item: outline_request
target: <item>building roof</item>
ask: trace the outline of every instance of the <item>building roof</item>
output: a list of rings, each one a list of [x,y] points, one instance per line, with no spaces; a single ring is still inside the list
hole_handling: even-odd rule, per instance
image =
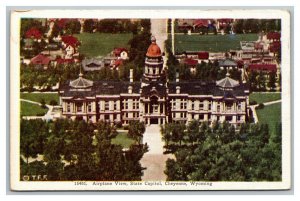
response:
[[[234,66],[232,67],[237,66],[237,62],[231,59],[222,59],[224,60],[219,60],[219,66],[221,66],[219,67]]]
[[[38,29],[33,27],[26,31],[25,36],[27,38],[41,39],[42,38],[42,34],[41,33]]]
[[[225,78],[222,79],[216,82],[216,84],[218,87],[225,88],[234,88],[238,86],[239,86],[239,82],[229,77],[229,73],[227,73]]]
[[[93,86],[93,81],[83,78],[83,74],[80,73],[79,76],[80,77],[75,80],[71,81],[70,82],[70,87],[78,89],[83,89],[88,88]]]
[[[31,59],[31,63],[35,65],[48,65],[50,62],[52,60],[48,57],[42,54],[39,54]]]
[[[57,58],[56,60],[57,64],[70,64],[75,62],[75,60],[73,59],[69,59]]]
[[[158,57],[162,56],[161,50],[159,46],[156,43],[156,39],[153,35],[151,38],[151,42],[152,42],[148,48],[146,55],[146,56],[151,57]]]
[[[188,58],[184,60],[184,64],[188,65],[189,66],[196,66],[198,63],[198,61],[194,59]]]
[[[273,71],[273,72],[277,70],[276,64],[249,64],[248,68],[251,70],[256,70],[269,71]]]
[[[71,35],[65,35],[67,36],[62,36],[62,40],[64,44],[65,42],[66,46],[70,46],[69,45],[73,47],[76,47],[80,45],[80,43],[77,38]]]
[[[198,52],[198,59],[208,59],[209,57],[209,53],[207,52]]]
[[[127,52],[129,51],[125,48],[121,47],[117,48],[115,48],[113,52],[115,56],[120,56],[120,55],[123,51]]]
[[[75,98],[79,97],[81,98],[90,97],[94,97],[97,95],[113,95],[128,94],[128,87],[131,86],[132,88],[132,93],[139,94],[141,87],[141,83],[137,82],[111,81],[94,81],[92,86],[89,88],[87,88],[91,90],[72,90],[72,87],[70,87],[70,82],[66,82],[60,86],[61,96],[64,97],[70,97]],[[180,94],[197,95],[220,96],[224,98],[234,98],[237,96],[245,96],[245,90],[248,89],[248,86],[244,84],[240,84],[233,89],[235,90],[227,91],[222,88],[217,86],[215,82],[202,82],[198,80],[191,80],[193,81],[172,82],[168,84],[169,94],[176,94],[176,87],[180,86]],[[163,82],[153,82],[142,88],[142,96],[149,97],[155,95],[161,97],[167,95],[167,89]]]

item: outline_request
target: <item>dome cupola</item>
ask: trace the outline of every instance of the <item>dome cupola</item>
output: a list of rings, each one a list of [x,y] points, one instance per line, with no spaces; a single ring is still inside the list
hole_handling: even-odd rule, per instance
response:
[[[156,43],[156,39],[153,35],[151,38],[151,43],[147,51],[146,56],[149,57],[158,57],[162,56],[161,50],[160,48]]]

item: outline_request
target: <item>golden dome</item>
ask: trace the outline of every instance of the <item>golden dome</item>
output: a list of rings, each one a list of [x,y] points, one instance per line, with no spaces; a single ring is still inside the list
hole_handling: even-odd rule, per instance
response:
[[[162,56],[160,47],[156,44],[156,40],[154,36],[151,37],[151,42],[152,42],[149,47],[147,51],[146,56],[151,57],[157,57]]]

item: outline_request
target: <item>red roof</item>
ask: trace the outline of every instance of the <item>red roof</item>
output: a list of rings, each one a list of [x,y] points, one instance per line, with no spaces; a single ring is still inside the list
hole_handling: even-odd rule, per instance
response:
[[[59,64],[67,64],[74,63],[74,59],[68,59],[58,58],[56,60],[58,65]]]
[[[116,56],[120,56],[121,52],[126,51],[127,52],[129,51],[125,48],[121,48],[123,47],[119,48],[115,48],[114,51],[114,55]]]
[[[188,58],[184,60],[184,62],[185,64],[190,66],[194,66],[198,64],[198,61],[194,59]]]
[[[209,20],[207,19],[198,19],[194,21],[194,26],[202,27],[203,26],[207,27],[209,23]]]
[[[250,64],[249,67],[250,70],[258,70],[269,71],[273,71],[273,72],[277,70],[276,65],[274,64]]]
[[[269,48],[270,50],[270,52],[278,52],[280,50],[281,46],[281,42],[279,41],[273,41],[275,42],[271,43]]]
[[[198,58],[201,59],[208,59],[209,57],[209,53],[207,52],[199,52],[198,54]]]
[[[80,43],[76,37],[69,35],[65,36],[62,36],[62,40],[67,46],[70,45],[74,47],[78,46],[79,44],[80,46]]]
[[[30,28],[30,29],[26,31],[25,36],[27,38],[32,38],[39,39],[43,36],[42,35],[38,29],[34,28]]]
[[[278,32],[269,32],[267,35],[267,39],[272,40],[280,40],[281,36],[282,35]]]
[[[31,61],[32,64],[37,65],[41,64],[44,65],[48,65],[51,60],[50,58],[42,54],[38,54],[38,55],[32,58]]]
[[[117,59],[119,60],[116,60],[114,64],[116,68],[118,66],[119,66],[123,64],[123,60],[121,59]]]

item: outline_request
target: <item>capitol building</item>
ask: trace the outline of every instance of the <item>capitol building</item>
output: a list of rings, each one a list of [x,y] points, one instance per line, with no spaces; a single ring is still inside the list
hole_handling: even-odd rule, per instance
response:
[[[63,117],[73,119],[80,119],[88,121],[95,122],[102,120],[125,125],[134,120],[145,122],[145,124],[164,124],[170,122],[178,122],[187,123],[193,120],[213,122],[214,121],[226,121],[236,126],[245,122],[248,116],[249,94],[249,88],[244,84],[232,79],[228,73],[225,78],[217,81],[204,82],[200,80],[196,81],[183,81],[179,80],[178,73],[174,82],[169,82],[164,69],[164,61],[160,47],[156,43],[156,39],[152,36],[151,43],[146,54],[143,78],[139,81],[133,80],[133,70],[130,70],[130,78],[128,82],[120,81],[92,81],[84,78],[82,74],[75,80],[69,81],[61,85],[59,91]]]

